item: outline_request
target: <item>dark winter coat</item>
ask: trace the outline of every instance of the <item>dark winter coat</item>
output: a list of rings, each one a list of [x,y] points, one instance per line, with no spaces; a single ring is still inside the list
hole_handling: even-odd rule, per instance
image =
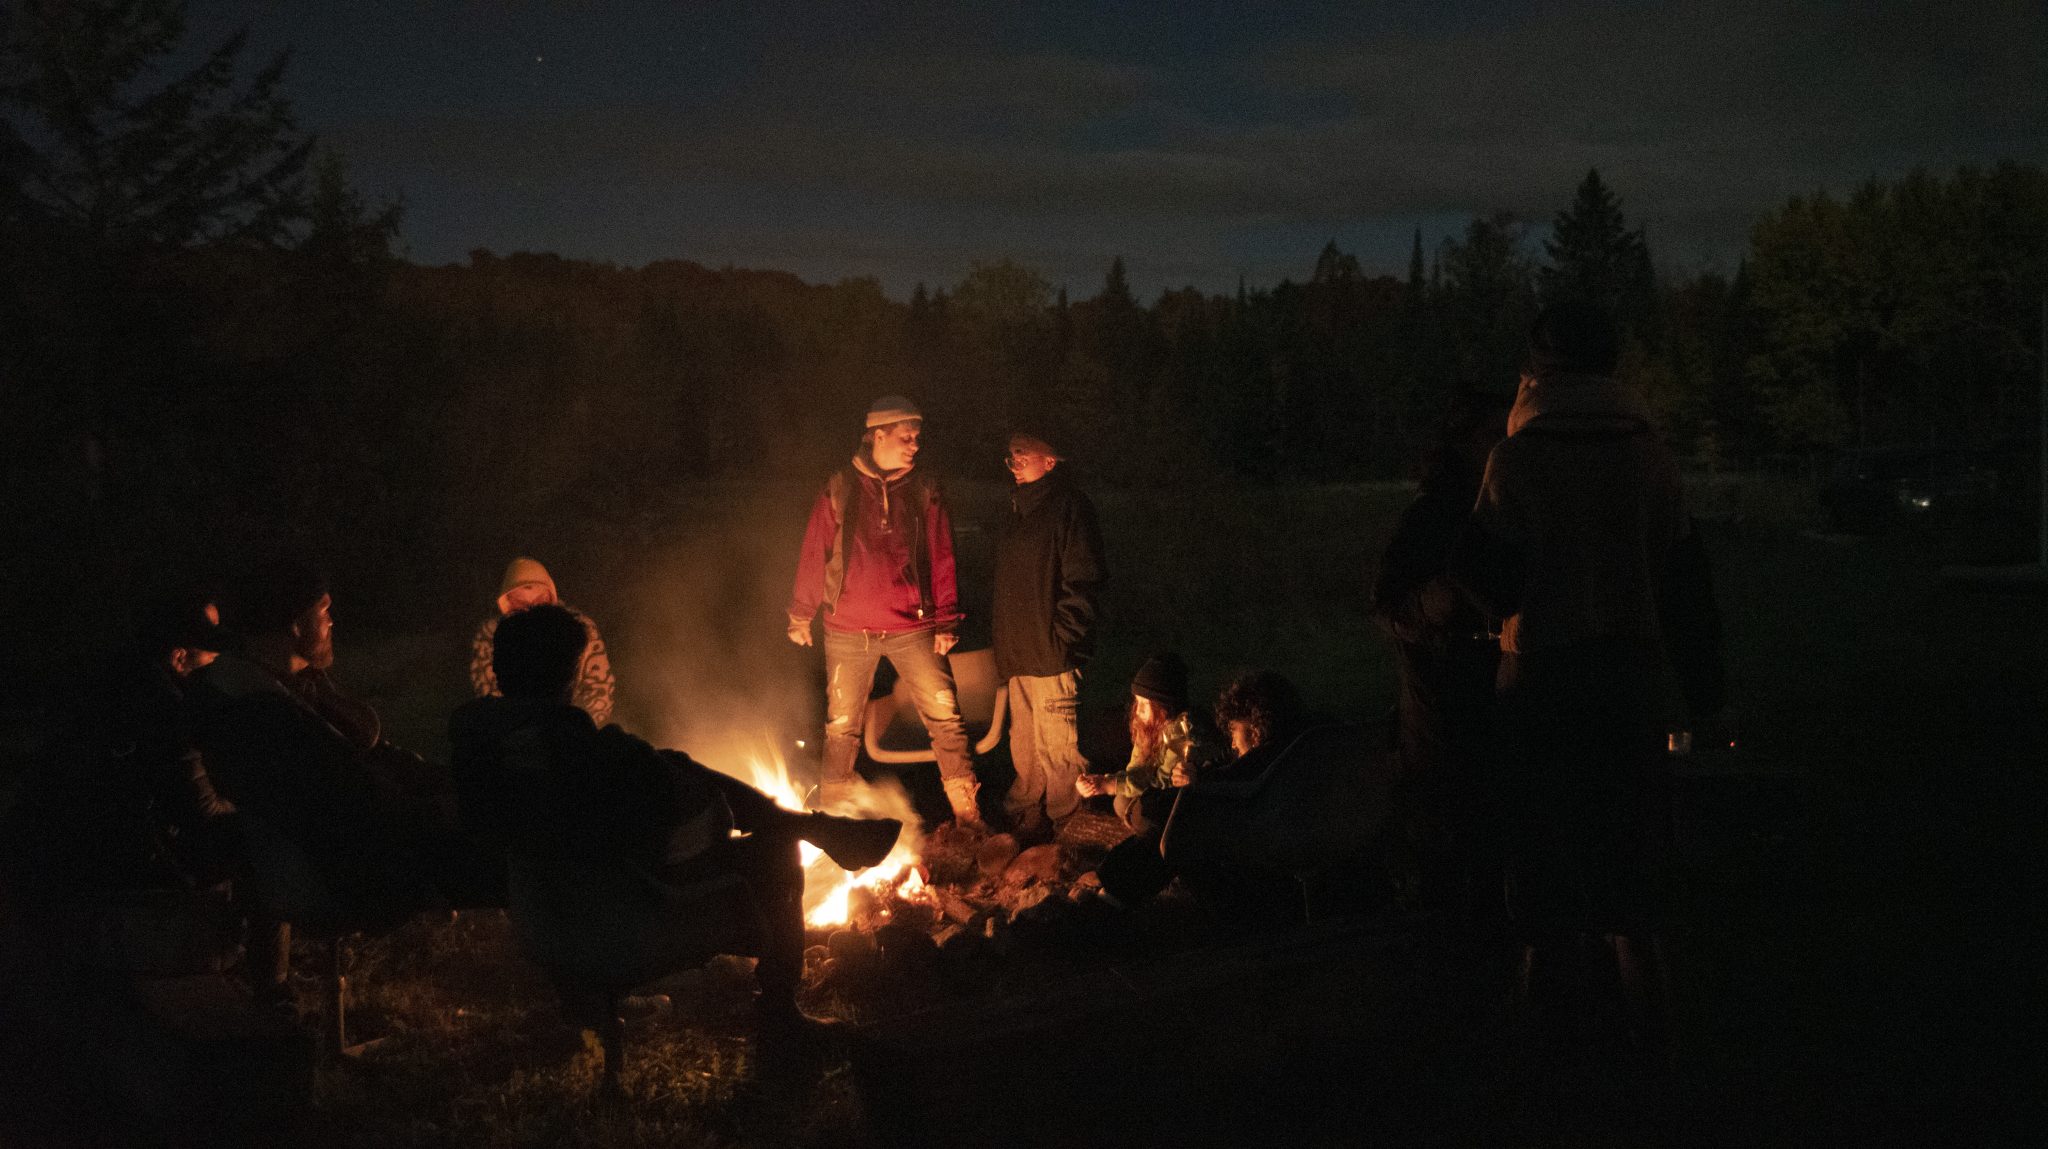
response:
[[[1087,496],[1071,484],[1057,468],[1035,482],[1018,486],[999,534],[993,580],[993,647],[999,677],[1052,676],[1083,666],[1094,651],[1099,591],[1108,575],[1096,510]]]
[[[1671,651],[1696,706],[1718,704],[1718,652],[1708,652],[1718,629],[1696,527],[1685,512],[1677,467],[1639,399],[1609,378],[1559,376],[1526,382],[1509,417],[1509,437],[1495,448],[1468,528],[1453,551],[1452,573],[1504,621],[1494,723],[1501,754],[1494,788],[1505,855],[1509,914],[1525,937],[1538,940],[1568,932],[1633,933],[1653,928],[1665,910],[1669,852],[1669,775],[1660,728],[1660,670]]]
[[[346,708],[328,707],[350,727],[345,732],[306,700],[304,683],[288,683],[253,661],[229,653],[196,675],[190,696],[195,736],[220,795],[301,853],[324,888],[316,893],[348,913],[402,913],[431,904],[442,881],[455,882],[444,863],[461,852],[452,796],[439,772],[417,757],[381,741],[365,748],[360,739],[374,724],[374,712],[352,699]],[[310,693],[316,702],[332,702],[324,690]]]
[[[580,980],[624,987],[662,975],[716,952],[734,952],[743,937],[759,935],[759,917],[744,879],[715,865],[734,825],[718,776],[680,752],[657,749],[613,725],[599,730],[585,711],[567,703],[497,697],[468,702],[451,716],[450,733],[464,817],[478,833],[506,851],[509,875],[507,907],[523,953],[540,966]]]
[[[568,703],[496,697],[473,700],[457,709],[449,722],[454,772],[463,820],[472,832],[502,849],[519,854],[620,863],[650,874],[694,857],[731,829],[731,815],[710,770],[678,751],[660,750],[614,725],[599,729],[585,710]]]
[[[1658,436],[1648,409],[1630,390],[1608,378],[1563,375],[1525,382],[1509,416],[1509,435],[1492,452],[1470,521],[1453,554],[1452,573],[1495,617],[1503,618],[1501,650],[1527,653],[1597,640],[1660,641],[1659,592],[1674,547],[1690,530],[1675,460]]]
[[[1499,652],[1486,615],[1455,589],[1447,570],[1452,548],[1478,495],[1478,475],[1466,476],[1451,462],[1427,475],[1383,552],[1371,593],[1371,617],[1394,638],[1399,670],[1399,735],[1404,770],[1418,779],[1446,769],[1469,770],[1483,742],[1485,713],[1492,699]]]

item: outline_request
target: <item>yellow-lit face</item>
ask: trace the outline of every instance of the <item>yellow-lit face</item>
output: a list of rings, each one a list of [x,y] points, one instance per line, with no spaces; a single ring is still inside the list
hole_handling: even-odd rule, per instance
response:
[[[1240,757],[1250,752],[1257,744],[1253,736],[1250,725],[1242,721],[1231,721],[1229,725],[1229,737],[1233,752]]]
[[[869,432],[875,465],[884,472],[896,471],[911,465],[918,451],[922,420],[906,420],[889,426],[877,428]]]
[[[1028,444],[1012,442],[1005,463],[1018,485],[1031,483],[1041,479],[1057,465],[1058,459]]]
[[[1133,694],[1131,707],[1133,717],[1141,724],[1153,724],[1162,721],[1166,716],[1159,704],[1144,696]]]
[[[539,583],[526,583],[515,587],[505,593],[500,600],[506,614],[514,613],[541,605],[552,604],[555,600],[555,594],[547,585]]]
[[[324,596],[294,624],[295,652],[312,667],[322,669],[330,667],[334,662],[332,603],[331,595]]]

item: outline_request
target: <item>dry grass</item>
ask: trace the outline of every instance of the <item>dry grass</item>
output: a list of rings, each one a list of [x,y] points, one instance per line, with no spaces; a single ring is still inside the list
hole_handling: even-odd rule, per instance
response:
[[[602,1056],[592,1037],[561,1022],[552,990],[517,954],[502,911],[464,913],[455,922],[416,922],[385,938],[356,942],[350,963],[352,1040],[383,1039],[359,1059],[330,1062],[319,1073],[315,1102],[317,1138],[330,1143],[393,1149],[451,1145],[532,1146],[691,1146],[763,1141],[826,1145],[849,1144],[845,1132],[859,1126],[842,1066],[821,1065],[808,1081],[764,1081],[755,1066],[746,1021],[752,977],[744,963],[724,961],[646,987],[673,1003],[665,1011],[637,1011],[629,1019],[629,1058],[620,1098],[599,1090]],[[298,987],[307,1010],[319,1009],[318,986],[303,980]]]

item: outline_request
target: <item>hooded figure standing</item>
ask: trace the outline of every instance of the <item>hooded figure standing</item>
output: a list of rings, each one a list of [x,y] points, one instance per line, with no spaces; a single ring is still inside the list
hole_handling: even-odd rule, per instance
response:
[[[1398,734],[1404,788],[1425,903],[1448,905],[1483,918],[1498,916],[1499,878],[1494,835],[1483,824],[1480,794],[1500,650],[1487,614],[1457,591],[1446,569],[1455,542],[1470,516],[1489,454],[1504,436],[1509,398],[1466,391],[1451,406],[1438,441],[1425,460],[1417,496],[1402,515],[1380,559],[1371,590],[1370,615],[1393,638],[1399,671]]]
[[[1010,514],[1004,518],[998,539],[993,582],[993,648],[998,676],[1006,682],[1015,779],[1005,803],[1014,828],[1035,836],[1064,821],[1078,807],[1077,779],[1089,766],[1079,749],[1076,711],[1081,672],[1094,647],[1098,592],[1108,573],[1094,504],[1057,468],[1062,459],[1048,442],[1025,433],[1011,437],[1006,462],[1015,483]]]
[[[1718,651],[1690,636],[1718,634],[1697,533],[1685,509],[1677,464],[1642,400],[1612,376],[1619,344],[1611,317],[1589,305],[1557,304],[1545,309],[1531,329],[1528,364],[1501,443],[1491,452],[1471,518],[1452,553],[1450,573],[1501,624],[1495,719],[1500,755],[1495,797],[1506,834],[1508,913],[1528,946],[1529,970],[1538,970],[1577,933],[1609,936],[1646,1038],[1662,1040],[1656,954],[1669,844],[1669,776],[1661,724],[1663,673],[1669,651],[1696,717],[1719,707]]]
[[[477,697],[497,697],[502,695],[493,667],[496,630],[504,617],[535,606],[549,604],[562,605],[583,624],[588,638],[573,684],[573,704],[590,715],[600,729],[608,723],[613,711],[616,683],[605,644],[595,622],[581,611],[561,602],[555,582],[540,562],[522,555],[509,563],[496,602],[499,613],[483,621],[474,637],[470,673],[471,682]]]
[[[813,645],[812,620],[823,610],[828,716],[819,791],[819,805],[832,810],[850,798],[874,673],[886,656],[906,685],[930,736],[954,820],[967,825],[981,824],[970,748],[946,654],[955,646],[960,622],[951,524],[935,480],[914,470],[922,423],[921,411],[906,397],[879,397],[867,412],[863,437],[852,461],[827,479],[813,506],[803,540],[788,612],[787,636],[797,645]]]

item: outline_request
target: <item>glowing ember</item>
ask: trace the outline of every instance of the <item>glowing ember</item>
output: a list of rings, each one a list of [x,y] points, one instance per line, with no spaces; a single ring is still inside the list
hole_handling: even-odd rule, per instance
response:
[[[923,901],[935,898],[917,867],[919,839],[916,816],[906,795],[898,787],[857,784],[852,798],[829,811],[838,814],[895,817],[904,823],[904,830],[893,850],[880,864],[858,872],[846,873],[809,842],[800,845],[800,859],[806,871],[806,923],[816,928],[848,924],[852,914],[852,894],[856,887],[864,887],[881,896]],[[746,756],[737,769],[715,762],[714,766],[762,791],[786,809],[804,811],[805,793],[790,775],[786,761],[771,745]]]

